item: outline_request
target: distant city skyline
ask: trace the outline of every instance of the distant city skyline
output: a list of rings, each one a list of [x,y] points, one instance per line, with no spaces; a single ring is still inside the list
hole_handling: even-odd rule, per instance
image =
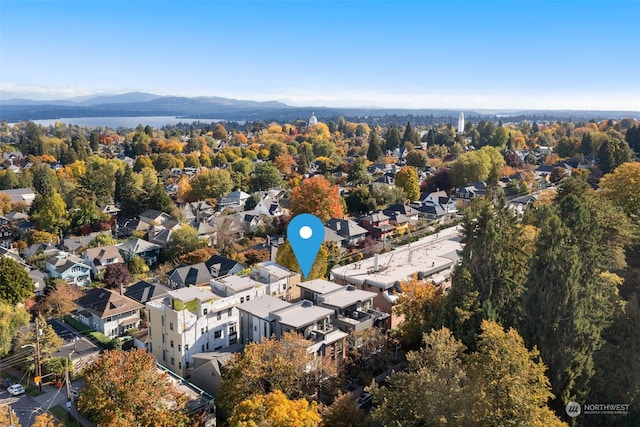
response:
[[[633,0],[498,1],[461,0],[437,1],[337,0],[215,1],[68,1],[1,0],[0,5],[0,91],[6,95],[45,100],[136,91],[179,96],[213,96],[261,101],[274,100],[297,106],[406,108],[631,110],[640,111],[640,34],[635,23],[640,13],[640,2]]]

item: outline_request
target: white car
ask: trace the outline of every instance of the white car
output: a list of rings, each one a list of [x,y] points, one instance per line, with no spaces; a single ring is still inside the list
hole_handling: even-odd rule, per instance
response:
[[[16,396],[25,393],[25,391],[24,387],[20,384],[15,384],[8,387],[7,390],[11,395]]]

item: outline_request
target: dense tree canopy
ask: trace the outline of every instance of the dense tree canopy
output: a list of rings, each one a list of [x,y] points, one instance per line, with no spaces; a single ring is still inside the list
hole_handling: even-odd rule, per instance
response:
[[[291,198],[291,211],[294,216],[303,213],[309,213],[315,215],[324,223],[332,218],[342,218],[344,215],[341,204],[337,186],[333,186],[323,176],[314,176],[314,177],[304,180],[300,186],[294,188]]]
[[[375,425],[423,426],[428,425],[530,425],[559,426],[564,425],[546,406],[548,399],[552,397],[548,379],[544,376],[545,366],[539,360],[537,352],[527,350],[522,339],[514,329],[506,331],[494,322],[484,321],[477,351],[466,356],[464,345],[446,329],[436,330],[424,335],[424,348],[407,354],[408,366],[405,370],[394,373],[388,378],[388,386],[371,385],[370,389],[378,406],[374,408],[371,415]]]
[[[8,257],[0,257],[0,302],[4,302],[12,305],[22,303],[29,297],[33,295],[34,289],[34,282],[21,264]]]
[[[255,396],[251,399],[245,400],[235,407],[229,421],[230,426],[260,426],[265,425],[284,427],[313,427],[320,425],[320,416],[316,407],[315,402],[309,402],[304,398],[293,400],[288,399],[286,395],[280,390],[276,390],[268,394]]]
[[[129,351],[107,351],[84,370],[85,382],[78,400],[78,408],[90,417],[97,425],[130,427],[145,426],[186,427],[193,424],[184,413],[186,398],[177,391],[166,373],[159,371],[151,354],[145,351],[136,349]]]

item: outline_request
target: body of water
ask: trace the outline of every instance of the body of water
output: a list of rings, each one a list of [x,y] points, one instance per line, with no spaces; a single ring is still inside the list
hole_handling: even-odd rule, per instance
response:
[[[210,118],[199,119],[170,116],[141,116],[139,117],[94,117],[72,118],[64,118],[40,120],[33,120],[33,122],[39,125],[48,126],[55,124],[56,122],[87,127],[106,127],[115,129],[119,127],[134,128],[140,125],[146,126],[148,125],[154,128],[160,128],[166,125],[174,125],[180,123],[186,123],[190,124],[194,122],[207,123],[215,123],[223,121],[225,119],[218,119]]]

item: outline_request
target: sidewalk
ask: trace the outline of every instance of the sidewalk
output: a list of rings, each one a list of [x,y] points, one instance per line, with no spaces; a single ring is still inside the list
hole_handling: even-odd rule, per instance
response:
[[[48,384],[44,384],[42,388],[43,393],[37,396],[33,396],[32,398],[43,410],[49,410],[59,404],[62,408],[66,408],[67,399],[66,394],[66,387],[64,386],[59,389],[53,385]],[[74,402],[71,414],[80,422],[82,426],[91,427],[92,423],[84,417],[77,413],[77,409]]]

